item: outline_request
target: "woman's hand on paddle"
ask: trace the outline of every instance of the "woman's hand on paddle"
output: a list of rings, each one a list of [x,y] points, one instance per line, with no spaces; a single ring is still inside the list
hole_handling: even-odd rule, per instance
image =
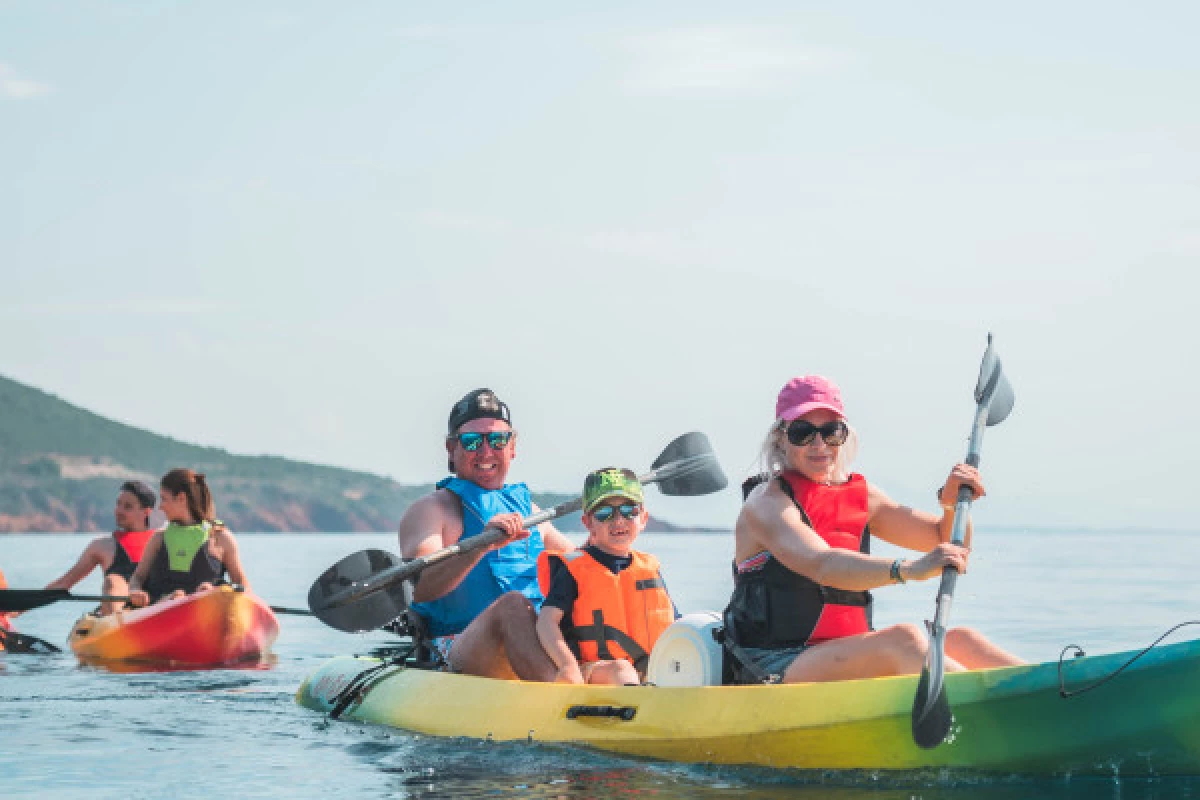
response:
[[[500,531],[505,534],[505,538],[492,545],[492,549],[499,549],[514,541],[526,538],[530,535],[530,530],[523,528],[521,515],[516,513],[495,515],[487,522],[487,527]]]
[[[921,581],[940,576],[944,567],[949,566],[954,567],[961,575],[966,572],[969,551],[965,548],[951,543],[941,543],[923,557],[909,563],[904,569],[906,581]]]
[[[149,598],[148,593],[142,590],[133,590],[129,592],[129,605],[136,607],[145,607],[149,602]]]
[[[960,462],[953,467],[947,480],[938,494],[939,504],[944,507],[954,505],[957,501],[960,486],[967,485],[973,490],[975,500],[986,494],[978,468]]]

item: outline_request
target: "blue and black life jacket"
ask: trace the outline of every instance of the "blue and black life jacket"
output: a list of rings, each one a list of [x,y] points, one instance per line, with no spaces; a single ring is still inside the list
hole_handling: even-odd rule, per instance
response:
[[[441,636],[459,633],[497,598],[509,591],[516,591],[526,596],[538,610],[544,598],[537,581],[537,557],[545,549],[541,532],[534,526],[528,538],[510,543],[502,548],[488,551],[455,588],[437,600],[412,604],[411,608],[423,618],[429,636]],[[499,514],[516,512],[526,517],[532,514],[532,500],[528,487],[524,483],[507,484],[500,490],[487,490],[470,481],[451,476],[438,483],[436,487],[453,492],[462,503],[463,531],[460,542],[482,533],[491,518]]]

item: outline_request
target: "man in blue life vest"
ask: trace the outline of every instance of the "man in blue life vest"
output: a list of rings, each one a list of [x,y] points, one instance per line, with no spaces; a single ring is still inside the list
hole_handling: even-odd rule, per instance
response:
[[[399,523],[399,544],[404,559],[423,557],[479,534],[489,527],[505,532],[505,538],[490,548],[447,559],[424,570],[414,588],[412,610],[420,615],[435,648],[451,671],[496,678],[553,681],[557,669],[540,644],[536,631],[536,615],[543,598],[537,582],[537,558],[544,549],[563,551],[574,549],[570,541],[547,522],[525,531],[520,520],[537,511],[525,483],[505,484],[515,452],[516,434],[512,427],[509,408],[489,389],[477,389],[467,394],[451,409],[445,443],[451,476],[438,483],[435,491],[411,504]]]

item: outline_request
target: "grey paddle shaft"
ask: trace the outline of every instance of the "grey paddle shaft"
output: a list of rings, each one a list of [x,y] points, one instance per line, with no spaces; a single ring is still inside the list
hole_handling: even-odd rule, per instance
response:
[[[427,568],[450,558],[488,548],[503,540],[507,534],[499,530],[490,530],[425,556],[419,557],[379,572],[362,582],[349,587],[326,600],[324,607],[329,608],[347,605],[389,587],[414,578]],[[644,485],[679,479],[702,470],[710,469],[713,461],[711,453],[701,453],[672,461],[642,475],[637,479]],[[522,528],[529,528],[582,509],[582,496],[534,514],[522,520]]]
[[[943,570],[937,597],[937,606],[933,623],[933,634],[939,638],[943,635],[959,573],[955,567],[947,566]],[[964,543],[970,508],[974,498],[974,491],[968,486],[964,485],[959,488],[955,507],[951,543],[960,546]],[[980,453],[988,412],[987,405],[979,405],[976,410],[975,419],[969,443],[966,463],[977,468],[981,462]]]
[[[494,528],[425,556],[419,557],[379,572],[366,581],[353,585],[331,597],[324,603],[329,608],[347,605],[387,588],[416,577],[425,569],[450,558],[489,548],[506,537],[506,532]],[[522,519],[522,528],[529,528],[581,509],[583,498],[576,498]]]
[[[380,573],[379,578],[389,585],[395,582],[393,575],[403,573],[402,581],[411,571],[419,572],[446,559],[488,547],[504,539],[504,531],[492,530],[443,549],[424,557],[420,557]],[[710,461],[712,456],[704,454],[679,460],[639,476],[639,482],[646,485],[688,473]],[[529,528],[582,509],[583,500],[581,496],[532,515],[522,520],[522,528]]]
[[[953,717],[943,686],[945,663],[944,644],[947,620],[959,572],[949,565],[943,571],[938,591],[934,619],[927,623],[930,639],[923,670],[919,679],[912,712],[912,727],[915,744],[923,748],[934,748],[944,741],[950,730]],[[988,344],[980,369],[975,391],[976,408],[966,461],[970,466],[979,467],[984,428],[998,424],[1008,417],[1015,402],[1013,391],[1003,373],[1000,361],[992,347],[992,338],[989,333]],[[974,493],[970,486],[959,487],[955,506],[951,542],[960,547],[963,543]]]

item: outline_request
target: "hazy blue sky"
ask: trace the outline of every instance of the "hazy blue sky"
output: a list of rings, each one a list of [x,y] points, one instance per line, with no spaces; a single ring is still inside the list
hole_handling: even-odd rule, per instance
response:
[[[521,439],[514,477],[542,489],[575,490],[587,469],[615,462],[643,469],[673,435],[696,427],[710,434],[732,478],[749,472],[780,385],[795,373],[822,372],[840,382],[863,441],[858,467],[899,499],[932,507],[932,492],[965,449],[978,362],[991,329],[1018,397],[1013,417],[986,437],[983,458],[990,491],[976,518],[992,524],[1192,527],[1199,432],[1195,269],[1200,258],[1200,8],[1193,3],[602,3],[236,3],[0,2],[0,372],[105,415],[193,442],[361,468],[416,482],[440,478],[445,414],[463,392],[487,384],[511,404]],[[704,500],[650,500],[668,518],[731,524],[738,504],[732,491]]]

